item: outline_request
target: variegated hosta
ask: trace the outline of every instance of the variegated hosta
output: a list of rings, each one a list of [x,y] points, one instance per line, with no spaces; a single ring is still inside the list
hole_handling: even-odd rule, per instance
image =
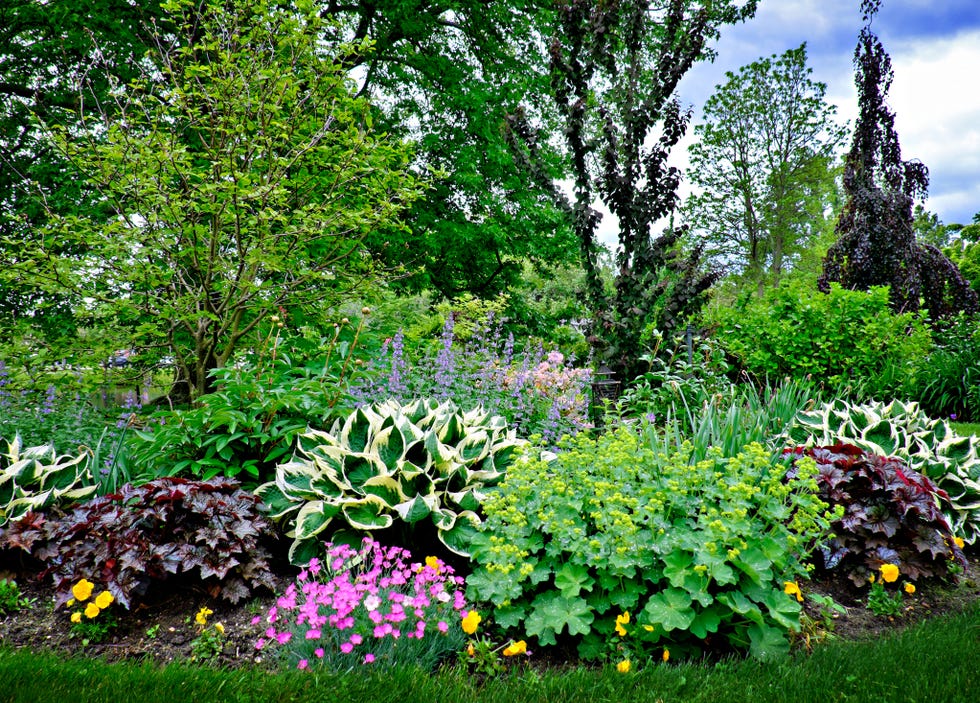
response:
[[[256,488],[272,519],[291,523],[287,535],[294,539],[289,559],[300,564],[317,550],[322,534],[335,519],[356,530],[368,532],[388,528],[397,519],[411,525],[430,519],[441,541],[456,554],[468,555],[469,538],[482,521],[479,511],[484,489],[497,484],[525,441],[517,439],[502,417],[490,415],[479,408],[463,413],[453,403],[422,399],[403,406],[394,401],[363,407],[335,423],[329,432],[311,429],[299,436],[294,459],[277,467],[275,479]]]
[[[787,432],[789,440],[807,446],[824,446],[843,442],[855,445],[873,454],[903,459],[914,469],[928,477],[949,494],[951,510],[943,506],[954,533],[972,544],[980,538],[980,444],[975,436],[958,436],[946,421],[928,418],[915,402],[894,401],[888,404],[876,402],[855,406],[841,400],[836,400],[810,412],[801,412]]]
[[[84,500],[94,495],[96,487],[86,461],[88,454],[83,452],[76,456],[66,455],[58,457],[53,446],[39,446],[24,448],[18,435],[12,442],[5,442],[6,450],[0,453],[0,525],[21,518],[31,511],[36,511],[58,502],[76,502]]]

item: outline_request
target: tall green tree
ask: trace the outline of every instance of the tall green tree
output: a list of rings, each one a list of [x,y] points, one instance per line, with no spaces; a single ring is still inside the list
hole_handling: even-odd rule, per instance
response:
[[[859,110],[851,147],[845,162],[843,185],[847,198],[836,228],[837,240],[829,249],[817,287],[828,293],[832,281],[852,290],[866,290],[873,286],[889,286],[891,307],[897,312],[915,311],[925,306],[931,320],[936,321],[962,311],[973,312],[978,309],[978,298],[955,265],[934,245],[917,242],[913,225],[913,202],[927,193],[928,169],[919,161],[903,161],[893,114],[885,102],[893,76],[890,58],[877,36],[871,30],[871,20],[879,8],[880,0],[861,0],[864,23],[854,56]]]
[[[686,201],[685,210],[693,229],[704,237],[708,258],[742,274],[761,290],[767,282],[775,286],[784,272],[826,227],[827,211],[836,187],[834,165],[847,131],[835,121],[836,107],[825,102],[826,85],[812,80],[804,43],[796,48],[752,63],[726,75],[727,81],[704,103],[703,122],[694,128],[698,140],[690,148],[690,179],[699,190]]]
[[[597,357],[627,382],[643,369],[641,340],[644,330],[653,325],[667,336],[701,306],[706,291],[718,276],[702,268],[700,246],[686,253],[678,246],[686,228],[671,226],[681,173],[667,163],[670,152],[684,134],[691,114],[674,95],[677,83],[692,65],[709,54],[705,41],[718,35],[719,27],[752,16],[756,3],[700,2],[689,0],[633,0],[601,4],[584,0],[567,0],[557,3],[557,16],[550,47],[552,93],[560,115],[575,181],[573,201],[564,204],[574,224],[586,277],[587,301],[591,314],[590,340]],[[619,228],[612,291],[602,284],[596,231],[602,216],[592,205],[598,197],[618,219]],[[525,116],[515,113],[511,121],[518,142],[525,144],[524,160],[534,164],[541,139]]]
[[[364,242],[369,233],[400,228],[396,218],[420,193],[419,181],[407,170],[409,152],[403,144],[372,132],[370,105],[355,96],[345,67],[340,60],[368,47],[323,43],[325,25],[310,5],[304,12],[266,0],[169,0],[162,5],[175,31],[156,35],[155,55],[142,77],[111,90],[112,109],[82,110],[70,125],[46,124],[52,145],[83,174],[112,218],[96,214],[51,212],[41,237],[21,250],[15,270],[42,292],[69,291],[91,337],[111,337],[121,328],[129,345],[168,350],[176,360],[178,391],[193,398],[207,390],[210,370],[224,365],[273,313],[317,315],[376,272]],[[98,98],[83,80],[80,102]]]

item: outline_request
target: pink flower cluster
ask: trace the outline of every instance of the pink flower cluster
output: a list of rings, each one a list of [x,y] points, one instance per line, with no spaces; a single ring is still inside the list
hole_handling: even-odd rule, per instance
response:
[[[352,660],[369,665],[381,657],[396,658],[403,650],[405,658],[417,646],[399,645],[399,641],[421,643],[428,630],[444,637],[450,632],[450,622],[458,630],[464,607],[463,579],[455,576],[450,566],[430,556],[424,563],[410,563],[411,553],[398,547],[385,548],[368,537],[359,552],[346,545],[327,545],[326,561],[312,560],[269,611],[265,619],[268,627],[254,646],[260,650],[273,645],[287,646],[297,668],[306,669],[315,661],[348,667]],[[263,618],[255,617],[252,625],[259,625]],[[425,643],[426,650],[432,650],[432,643]]]

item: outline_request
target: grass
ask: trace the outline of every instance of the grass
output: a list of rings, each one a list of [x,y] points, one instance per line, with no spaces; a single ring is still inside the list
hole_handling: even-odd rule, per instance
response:
[[[980,423],[951,422],[950,424],[953,430],[960,436],[970,436],[968,435],[980,436]]]
[[[417,700],[451,703],[590,701],[689,703],[793,703],[847,701],[887,701],[891,703],[964,702],[980,700],[980,603],[961,614],[936,618],[898,633],[869,642],[834,642],[818,647],[811,656],[799,655],[783,663],[765,664],[752,661],[728,661],[717,664],[656,665],[625,676],[609,666],[603,669],[527,670],[481,682],[461,670],[447,669],[433,676],[416,670],[329,675],[300,672],[269,674],[257,669],[217,670],[184,665],[106,664],[97,660],[75,659],[63,660],[54,655],[0,648],[0,701],[39,703],[138,700],[144,703],[179,700],[235,702],[240,701],[363,701],[400,703]]]

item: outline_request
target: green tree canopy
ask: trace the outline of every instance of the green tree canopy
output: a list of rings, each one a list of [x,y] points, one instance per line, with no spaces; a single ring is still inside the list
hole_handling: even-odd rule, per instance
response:
[[[102,206],[94,214],[51,212],[42,237],[20,252],[16,272],[43,291],[71,291],[91,339],[119,336],[140,349],[165,349],[175,357],[180,389],[192,398],[208,389],[208,371],[227,363],[240,344],[275,313],[317,315],[376,272],[364,240],[373,232],[398,229],[397,217],[420,193],[419,181],[406,170],[410,154],[404,145],[373,132],[370,105],[355,96],[345,66],[337,59],[368,50],[367,45],[324,44],[327,27],[310,5],[304,12],[266,0],[168,0],[163,6],[175,31],[155,35],[155,55],[140,78],[110,90],[111,107],[82,110],[73,124],[46,124],[52,144],[88,179]],[[89,83],[82,81],[81,100],[99,100]]]
[[[836,108],[825,101],[826,85],[812,80],[805,44],[780,54],[761,59],[726,75],[727,81],[705,102],[703,123],[694,127],[698,140],[690,147],[690,178],[699,191],[688,199],[685,210],[693,229],[704,237],[707,255],[713,262],[742,273],[761,288],[766,280],[777,285],[781,275],[826,227],[827,210],[835,191],[835,162],[846,133],[835,121]]]

